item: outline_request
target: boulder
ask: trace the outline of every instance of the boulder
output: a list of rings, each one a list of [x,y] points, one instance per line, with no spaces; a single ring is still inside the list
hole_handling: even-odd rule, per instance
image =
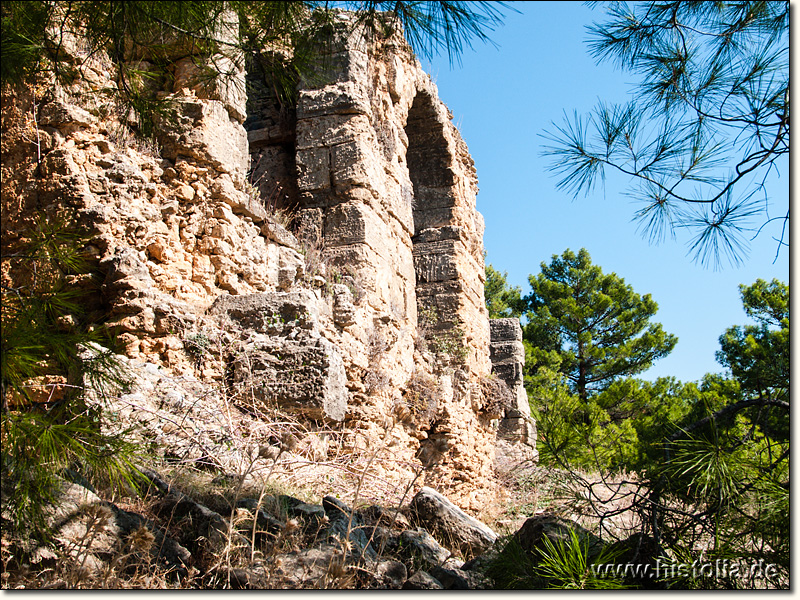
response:
[[[431,569],[431,576],[440,582],[444,589],[466,590],[481,589],[486,589],[488,584],[488,580],[476,572],[463,570],[459,568],[448,566],[436,566]]]
[[[604,545],[602,540],[575,522],[550,513],[542,513],[527,519],[513,537],[520,547],[536,559],[539,554],[534,550],[542,547],[545,536],[553,543],[561,542],[567,544],[570,540],[570,531],[575,532],[582,544],[588,543],[590,557],[595,556],[601,551]]]
[[[40,545],[32,538],[22,544],[34,564],[48,558],[63,560],[67,558],[78,560],[89,575],[101,575],[115,560],[118,565],[145,555],[149,556],[148,562],[163,569],[169,574],[180,578],[185,576],[192,557],[188,549],[166,534],[154,523],[138,514],[122,509],[112,503],[104,501],[92,491],[80,484],[63,481],[55,495],[54,502],[44,510],[46,525],[51,528],[56,545],[66,550],[64,555],[56,554],[50,545]],[[7,516],[3,514],[4,528]],[[3,505],[7,504],[4,492]]]
[[[397,550],[399,556],[407,560],[413,568],[420,568],[429,569],[437,565],[444,563],[451,555],[450,551],[442,547],[427,531],[419,529],[406,530],[401,533]]]
[[[439,581],[424,570],[419,570],[406,580],[402,587],[405,590],[432,590],[445,589],[443,585]]]
[[[431,488],[425,487],[411,501],[411,509],[416,522],[434,533],[447,547],[464,555],[470,557],[483,553],[487,549],[497,540],[498,536],[493,530],[483,523],[468,515],[442,495]]]
[[[334,538],[341,541],[348,540],[351,552],[356,556],[373,559],[377,558],[377,554],[371,545],[368,533],[371,529],[363,527],[363,523],[360,517],[356,514],[345,504],[333,496],[324,496],[322,505],[329,522],[325,532],[330,542]]]

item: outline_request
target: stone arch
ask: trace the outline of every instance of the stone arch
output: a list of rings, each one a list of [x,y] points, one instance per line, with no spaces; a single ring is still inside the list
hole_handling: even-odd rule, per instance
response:
[[[409,111],[405,129],[408,142],[406,162],[413,189],[412,211],[414,224],[412,248],[416,278],[416,292],[418,313],[435,308],[440,322],[432,324],[438,331],[448,330],[457,324],[462,289],[459,280],[456,257],[460,243],[456,225],[457,177],[453,169],[456,158],[453,144],[448,135],[449,115],[425,89],[417,93]]]
[[[413,188],[414,238],[418,237],[420,233],[426,229],[442,227],[450,223],[452,217],[451,210],[455,203],[453,188],[456,183],[456,179],[452,169],[453,156],[445,134],[445,124],[438,115],[431,95],[425,91],[420,91],[415,97],[409,112],[405,129],[408,140],[406,159],[408,169]]]

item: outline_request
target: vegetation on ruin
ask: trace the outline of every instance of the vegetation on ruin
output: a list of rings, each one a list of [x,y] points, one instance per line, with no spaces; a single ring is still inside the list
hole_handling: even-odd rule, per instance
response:
[[[500,288],[496,299],[529,302],[524,335],[527,353],[526,385],[539,432],[538,447],[541,463],[572,474],[574,485],[586,502],[586,511],[602,521],[627,512],[636,517],[626,535],[636,532],[654,540],[656,552],[652,557],[674,560],[753,560],[776,565],[777,574],[770,582],[714,576],[659,582],[661,586],[715,588],[782,585],[788,575],[789,517],[789,288],[777,280],[740,286],[743,308],[756,324],[730,327],[721,336],[717,359],[727,372],[707,375],[699,382],[681,382],[669,376],[646,382],[624,371],[583,396],[571,371],[558,368],[573,356],[569,338],[557,337],[561,329],[588,331],[585,311],[607,313],[608,306],[587,292],[592,288],[581,281],[581,295],[562,294],[569,300],[565,310],[547,311],[543,320],[536,311],[537,306],[561,306],[556,302],[536,304],[536,290],[555,273],[550,265],[542,264],[542,273],[529,279],[534,292],[523,298],[506,284]],[[604,486],[615,487],[615,491],[602,499],[597,490]],[[625,507],[607,508],[612,501],[625,501]],[[601,271],[596,268],[592,282],[602,281]],[[595,315],[588,322],[599,322]]]
[[[153,93],[153,84],[169,79],[169,65],[178,56],[196,55],[208,88],[230,84],[234,66],[245,60],[252,61],[269,84],[285,99],[293,98],[299,79],[318,77],[319,62],[339,11],[352,10],[357,17],[348,25],[354,33],[366,38],[385,36],[401,29],[414,51],[425,57],[444,52],[454,61],[460,60],[461,52],[475,42],[490,42],[489,33],[500,24],[507,6],[501,2],[464,2],[370,1],[332,3],[309,0],[300,2],[206,1],[166,2],[156,1],[72,2],[40,1],[2,2],[2,65],[0,75],[3,85],[48,76],[66,87],[83,75],[84,65],[65,60],[63,47],[79,38],[88,58],[106,52],[115,71],[116,88],[101,90],[136,115],[139,132],[152,138],[158,115],[164,114],[166,104]]]

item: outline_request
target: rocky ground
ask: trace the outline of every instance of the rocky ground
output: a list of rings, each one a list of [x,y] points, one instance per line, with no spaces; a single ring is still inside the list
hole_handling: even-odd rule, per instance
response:
[[[507,492],[479,515],[492,527],[459,509],[440,493],[425,485],[421,469],[401,488],[381,478],[381,464],[392,460],[390,438],[373,447],[348,447],[347,442],[357,437],[332,428],[315,427],[276,412],[255,414],[225,400],[225,395],[192,376],[171,374],[158,366],[120,358],[135,380],[127,393],[104,401],[110,429],[133,429],[141,447],[141,476],[134,490],[96,490],[80,478],[65,479],[60,498],[47,514],[56,535],[53,544],[36,544],[4,517],[2,544],[3,588],[90,588],[455,589],[483,589],[496,587],[489,566],[512,534],[523,538],[530,552],[542,537],[523,533],[535,527],[562,533],[581,526],[556,515],[575,511],[562,499],[544,509],[554,496],[552,476],[528,461],[498,469],[498,488]]]

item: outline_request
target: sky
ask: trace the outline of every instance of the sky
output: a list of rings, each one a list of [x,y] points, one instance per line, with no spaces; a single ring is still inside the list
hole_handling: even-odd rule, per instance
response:
[[[739,268],[726,265],[720,271],[695,263],[687,253],[686,236],[654,245],[643,239],[632,219],[635,207],[624,193],[626,180],[610,180],[587,197],[582,194],[577,198],[556,188],[557,177],[548,171],[549,159],[542,156],[545,131],[564,121],[564,114],[587,114],[601,100],[624,103],[636,82],[634,75],[616,70],[610,63],[597,64],[587,51],[587,26],[602,19],[602,8],[591,9],[582,2],[510,2],[521,14],[505,11],[504,24],[489,35],[498,47],[477,42],[472,50],[465,48],[460,61],[451,65],[447,55],[420,61],[438,87],[440,99],[449,107],[474,160],[479,180],[478,209],[486,220],[484,241],[488,264],[508,275],[508,283],[529,294],[528,274],[539,274],[541,264],[566,251],[586,248],[596,265],[623,278],[639,295],[650,294],[660,308],[651,321],[662,323],[664,330],[679,337],[674,351],[638,377],[650,380],[671,375],[684,382],[697,381],[705,374],[725,372],[715,358],[719,337],[728,327],[752,323],[742,308],[738,285],[776,278],[789,283],[789,252],[784,248],[775,262],[777,247],[772,229],[752,240],[749,259]],[[788,162],[772,192],[782,198],[789,194]]]

